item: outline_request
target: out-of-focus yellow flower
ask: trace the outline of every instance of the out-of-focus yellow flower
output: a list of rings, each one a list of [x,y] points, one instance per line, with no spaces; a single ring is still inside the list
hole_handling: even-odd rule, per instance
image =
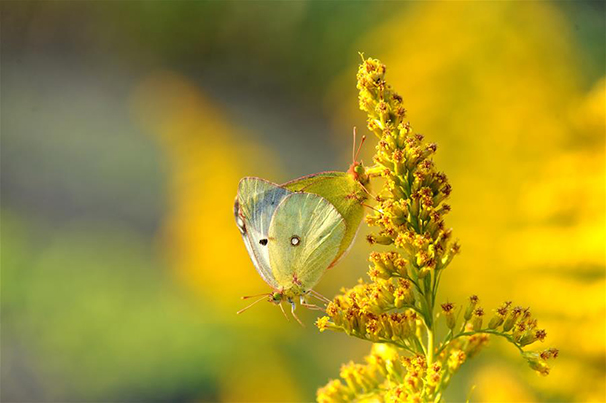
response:
[[[274,354],[270,351],[259,351],[255,352],[247,351],[242,359],[238,360],[237,365],[230,365],[222,378],[220,401],[229,402],[249,402],[253,401],[266,402],[295,402],[303,400],[298,380],[293,378],[285,369],[290,365],[279,356]]]
[[[270,171],[273,166],[271,156],[262,148],[246,140],[247,135],[233,126],[221,110],[211,104],[197,87],[182,77],[171,73],[156,73],[141,82],[133,98],[134,112],[143,126],[157,137],[166,153],[169,166],[169,214],[163,239],[167,247],[169,260],[187,283],[191,284],[204,295],[234,309],[240,305],[239,297],[265,289],[251,263],[235,227],[232,208],[238,181],[250,168],[249,174],[253,171],[252,162],[248,155],[264,155],[265,167]]]
[[[526,402],[530,403],[536,401],[532,393],[524,383],[519,381],[518,377],[505,367],[497,365],[488,365],[482,367],[474,376],[472,385],[476,385],[476,389],[471,393],[471,401],[492,402],[509,402],[513,401]],[[545,378],[542,377],[539,379],[544,382]],[[560,361],[558,365],[563,364]]]

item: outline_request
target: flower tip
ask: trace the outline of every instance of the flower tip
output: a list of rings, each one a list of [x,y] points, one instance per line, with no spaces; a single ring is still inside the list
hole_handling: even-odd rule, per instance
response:
[[[322,317],[317,319],[315,323],[315,324],[321,332],[326,331],[324,330],[328,329],[329,321],[330,318],[328,316],[324,316]]]

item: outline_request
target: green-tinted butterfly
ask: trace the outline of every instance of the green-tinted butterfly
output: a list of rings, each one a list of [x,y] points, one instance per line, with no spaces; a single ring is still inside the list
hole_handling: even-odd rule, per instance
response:
[[[242,312],[266,297],[271,302],[279,305],[283,312],[282,302],[290,302],[292,315],[301,323],[294,313],[295,307],[294,301],[298,296],[300,304],[312,309],[322,309],[305,301],[306,295],[312,295],[327,303],[326,298],[312,290],[327,269],[333,266],[348,250],[354,239],[363,216],[364,202],[368,196],[368,179],[361,163],[355,161],[355,156],[348,172],[324,172],[307,176],[279,185],[259,178],[245,177],[240,181],[234,208],[236,222],[253,263],[263,280],[273,288],[274,292],[257,295],[263,297],[237,313]]]

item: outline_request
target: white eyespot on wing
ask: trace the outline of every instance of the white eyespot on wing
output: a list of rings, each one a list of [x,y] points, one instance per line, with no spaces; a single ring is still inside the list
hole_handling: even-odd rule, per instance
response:
[[[274,288],[278,288],[269,258],[268,246],[269,242],[268,232],[272,216],[282,200],[292,192],[270,182],[257,178],[247,177],[240,181],[234,210],[237,224],[242,234],[246,248],[256,269],[265,282]]]
[[[268,247],[270,264],[277,282],[285,289],[296,284],[307,290],[315,286],[338,253],[346,228],[345,221],[332,204],[322,197],[314,194],[306,193],[293,193],[285,198],[279,205],[272,218],[268,234],[270,239],[275,240]]]

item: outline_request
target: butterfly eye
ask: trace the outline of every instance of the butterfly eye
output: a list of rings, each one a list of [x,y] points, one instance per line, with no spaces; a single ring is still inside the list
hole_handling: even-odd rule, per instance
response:
[[[299,237],[295,235],[291,237],[290,242],[292,246],[297,246],[299,245],[301,241]]]
[[[268,241],[268,239],[261,239],[259,242],[260,244],[264,246],[267,245]]]

